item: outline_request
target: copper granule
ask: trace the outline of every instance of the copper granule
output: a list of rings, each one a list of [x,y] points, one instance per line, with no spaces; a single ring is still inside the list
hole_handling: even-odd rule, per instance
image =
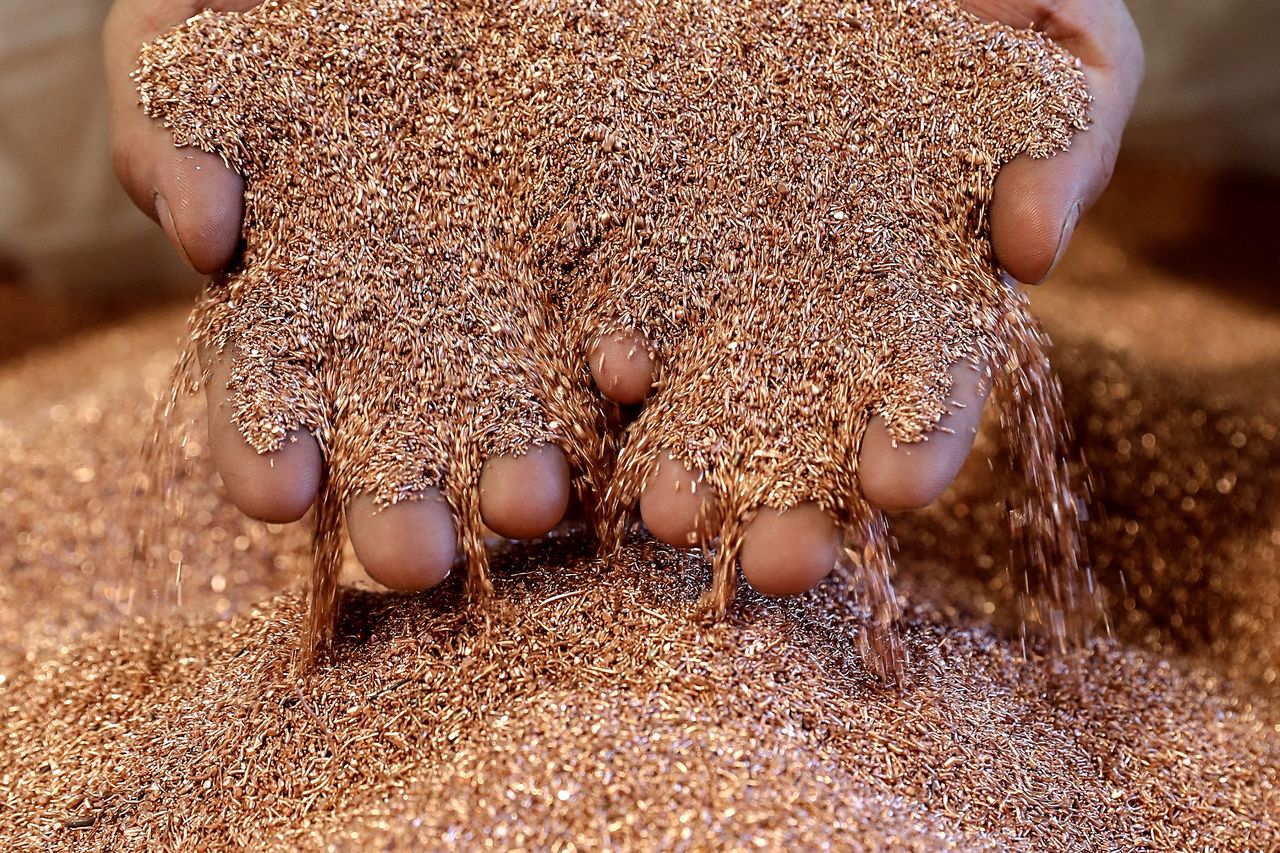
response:
[[[733,595],[740,534],[757,509],[814,500],[844,525],[856,592],[878,620],[867,633],[869,662],[888,677],[899,671],[887,527],[858,493],[856,454],[869,417],[882,414],[897,440],[921,440],[947,409],[952,363],[991,364],[1028,489],[1011,514],[1023,529],[1033,594],[1046,593],[1042,622],[1062,641],[1082,636],[1091,603],[1078,559],[1077,504],[1063,460],[1058,394],[1025,302],[996,276],[984,215],[996,169],[1017,154],[1051,155],[1085,125],[1088,98],[1077,62],[1038,33],[982,23],[950,2],[744,2],[473,3],[271,1],[246,13],[204,13],[145,48],[138,76],[144,108],[171,128],[176,142],[219,153],[247,178],[244,258],[211,290],[194,317],[194,345],[234,354],[230,388],[237,424],[258,450],[271,450],[294,428],[312,429],[325,447],[329,473],[319,517],[312,641],[327,638],[343,501],[364,492],[386,505],[438,486],[455,509],[473,593],[489,590],[475,487],[483,458],[550,441],[566,449],[607,547],[615,548],[660,447],[709,476],[722,517],[710,605],[721,614]],[[596,334],[626,329],[644,332],[663,366],[658,389],[628,433],[619,458],[587,376],[584,352]]]

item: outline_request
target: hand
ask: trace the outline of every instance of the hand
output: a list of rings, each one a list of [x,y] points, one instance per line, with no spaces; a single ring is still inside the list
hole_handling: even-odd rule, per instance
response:
[[[1037,26],[1081,59],[1094,101],[1092,127],[1075,138],[1069,151],[1045,160],[1021,158],[1007,165],[997,178],[991,216],[993,239],[998,260],[1015,279],[1041,281],[1061,257],[1081,212],[1095,200],[1108,181],[1142,72],[1142,52],[1136,31],[1121,0],[961,0],[974,13],[1017,26]],[[214,273],[234,257],[243,214],[243,181],[217,158],[189,149],[174,149],[167,131],[141,113],[130,75],[142,44],[202,8],[197,0],[118,0],[106,28],[108,74],[114,114],[117,170],[136,202],[161,223],[183,256],[198,270]],[[873,419],[862,445],[858,474],[865,497],[886,511],[930,504],[951,482],[969,452],[990,384],[986,369],[975,370],[955,367],[952,397],[958,404],[929,442],[894,445],[882,420]],[[322,460],[315,438],[299,433],[274,454],[257,455],[230,423],[224,379],[209,386],[211,419],[215,460],[236,503],[253,516],[283,522],[301,516],[314,496]],[[814,542],[812,564],[826,573],[835,559],[829,555],[834,528],[819,513],[797,514],[743,546],[744,569],[753,552],[781,555],[791,565],[804,542]],[[590,356],[593,372],[606,395],[637,403],[652,389],[653,364],[632,367],[629,354],[646,351],[642,341],[618,340]],[[656,536],[685,543],[699,516],[696,504],[705,499],[690,488],[655,488],[652,494],[694,495],[693,506],[660,506],[641,497],[641,511]],[[802,578],[755,585],[774,593],[797,591]],[[216,9],[245,9],[258,5],[254,0],[217,0]],[[225,362],[208,365],[215,378],[225,375]],[[671,470],[667,479],[679,480],[690,472]]]
[[[1043,160],[1024,155],[1007,164],[997,176],[990,216],[996,258],[1010,276],[1023,283],[1040,283],[1051,273],[1063,256],[1081,215],[1097,200],[1110,180],[1126,124],[1143,74],[1144,60],[1139,34],[1122,0],[963,0],[962,4],[980,17],[1018,27],[1039,29],[1081,60],[1092,101],[1092,126],[1073,137],[1069,150]],[[970,451],[991,385],[986,377],[976,382],[965,372],[959,372],[953,396],[962,406],[942,420],[950,432],[938,432],[926,443],[895,445],[877,418],[865,437],[860,472],[864,492],[873,503],[887,509],[912,509],[931,504],[953,480]]]
[[[1093,101],[1090,128],[1074,137],[1068,150],[1043,160],[1022,156],[1007,164],[997,176],[990,216],[993,243],[998,261],[1009,275],[1022,282],[1037,283],[1048,277],[1063,255],[1081,215],[1097,199],[1111,178],[1123,131],[1143,75],[1143,53],[1137,30],[1122,0],[961,0],[961,5],[983,19],[1042,31],[1080,60]],[[952,367],[954,410],[945,416],[926,442],[895,443],[882,417],[872,418],[860,449],[858,474],[861,491],[872,505],[888,511],[922,508],[936,500],[953,481],[972,448],[982,411],[992,386],[989,364],[975,371],[962,364]],[[836,529],[808,505],[784,516],[769,517],[768,531],[744,543],[740,563],[755,587],[773,593],[798,593],[828,572],[839,541]],[[641,512],[656,537],[677,544],[702,535],[695,520],[707,516],[708,489],[698,492],[699,476],[670,459],[662,460],[653,482],[641,500]],[[611,387],[598,373],[624,374],[613,366],[627,363],[627,353],[643,348],[643,340],[603,341],[590,356],[601,388]],[[643,397],[653,377],[646,364],[625,374],[626,380],[617,390],[627,403]]]
[[[1012,278],[1025,283],[1040,283],[1051,273],[1064,254],[1081,214],[1097,200],[1111,178],[1121,141],[1144,70],[1144,54],[1137,29],[1122,0],[963,0],[963,5],[980,17],[1043,32],[1082,61],[1092,101],[1092,127],[1074,137],[1069,150],[1048,159],[1019,158],[1005,166],[998,176],[990,215],[993,241],[998,260]]]
[[[257,5],[261,0],[116,0],[104,27],[104,49],[108,90],[112,115],[113,158],[119,179],[137,206],[160,224],[181,257],[196,271],[211,275],[226,266],[234,256],[239,241],[243,214],[244,181],[218,157],[192,148],[176,149],[168,130],[142,113],[132,74],[143,44],[204,9],[243,10]]]
[[[964,0],[964,5],[979,16],[1021,27],[1038,27],[1081,59],[1093,98],[1093,126],[1076,138],[1069,151],[1044,161],[1023,157],[1006,166],[999,176],[991,216],[994,243],[1000,263],[1018,281],[1039,282],[1045,278],[1063,254],[1081,214],[1097,199],[1109,180],[1143,70],[1143,52],[1137,30],[1122,0]],[[114,157],[119,178],[137,205],[161,224],[181,256],[200,272],[214,273],[229,262],[237,245],[243,211],[243,181],[217,158],[199,150],[175,149],[166,130],[142,114],[131,75],[142,44],[202,9],[248,9],[261,0],[117,0],[104,29],[108,89],[112,104]]]
[[[228,265],[237,252],[244,212],[244,180],[214,155],[192,148],[176,148],[168,130],[143,112],[132,76],[143,45],[202,10],[244,11],[260,4],[260,0],[116,0],[104,27],[104,46],[108,91],[112,111],[114,163],[119,179],[138,207],[159,223],[182,258],[197,272],[214,275]],[[206,386],[211,454],[232,500],[246,514],[266,521],[287,522],[301,517],[313,501],[320,479],[321,454],[317,441],[307,432],[298,432],[277,452],[260,455],[243,437],[233,422],[228,398],[229,358],[202,353],[202,361],[212,376]]]

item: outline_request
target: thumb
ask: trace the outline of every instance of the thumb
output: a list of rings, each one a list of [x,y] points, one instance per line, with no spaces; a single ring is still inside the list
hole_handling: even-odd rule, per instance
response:
[[[243,215],[244,181],[219,158],[197,149],[176,148],[168,131],[143,113],[132,76],[142,46],[170,23],[177,24],[193,11],[187,4],[163,0],[120,0],[112,8],[103,30],[106,82],[111,104],[113,155],[118,178],[137,206],[161,225],[181,257],[197,271],[208,274],[220,270],[230,262],[238,246]]]
[[[239,244],[244,208],[244,182],[218,158],[197,149],[177,148],[166,138],[167,150],[159,150],[159,145],[142,155],[151,157],[154,180],[154,214],[173,246],[190,266],[201,273],[212,274],[222,269],[231,261]]]
[[[1143,57],[1139,35],[1121,3],[1103,2],[1089,14],[1079,10],[1072,25],[1059,24],[1070,36],[1063,44],[1083,59],[1086,82],[1093,99],[1091,127],[1075,136],[1067,150],[1048,158],[1036,159],[1023,155],[1006,165],[997,176],[990,214],[991,234],[997,258],[1006,271],[1020,282],[1037,283],[1047,277],[1063,256],[1082,213],[1092,206],[1111,179],[1123,133],[1142,77]],[[1067,8],[1091,6],[1078,0]]]

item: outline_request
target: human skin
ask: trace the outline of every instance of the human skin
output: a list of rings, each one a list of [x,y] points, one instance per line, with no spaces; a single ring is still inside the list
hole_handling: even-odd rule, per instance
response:
[[[1038,283],[1050,274],[1064,252],[1081,213],[1091,205],[1107,184],[1142,72],[1142,51],[1137,32],[1121,0],[971,0],[963,4],[982,17],[1046,32],[1080,59],[1094,100],[1092,127],[1075,138],[1069,151],[1043,161],[1020,157],[998,175],[990,219],[996,257],[1012,279]],[[162,226],[178,253],[197,271],[213,275],[231,262],[237,249],[243,214],[244,181],[215,156],[194,149],[174,147],[168,131],[142,113],[131,76],[140,46],[204,8],[234,12],[258,5],[244,0],[117,0],[104,31],[116,170],[135,203]],[[923,443],[896,444],[879,417],[869,424],[858,463],[859,482],[867,501],[888,512],[923,507],[937,498],[955,476],[971,448],[991,383],[985,372],[958,365],[953,369],[952,410]],[[229,353],[208,363],[213,378],[207,385],[212,453],[231,499],[248,515],[274,522],[295,521],[311,506],[321,480],[322,453],[313,436],[297,431],[275,453],[257,454],[232,423],[226,388]],[[453,560],[455,532],[447,507],[434,493],[381,510],[368,500],[355,500],[346,512],[354,551],[374,578],[393,588],[422,589],[442,580]],[[834,522],[811,503],[784,513],[764,509],[747,530],[740,556],[744,573],[755,588],[770,594],[796,594],[821,580],[834,565],[840,534]],[[569,468],[558,448],[540,447],[523,456],[490,458],[480,476],[480,509],[485,522],[497,532],[517,539],[544,534],[562,519],[569,497]],[[656,538],[682,547],[699,542],[715,511],[714,498],[698,474],[662,456],[640,502],[641,515]],[[651,390],[657,370],[645,340],[626,332],[597,339],[586,356],[600,393],[620,403],[642,403]]]

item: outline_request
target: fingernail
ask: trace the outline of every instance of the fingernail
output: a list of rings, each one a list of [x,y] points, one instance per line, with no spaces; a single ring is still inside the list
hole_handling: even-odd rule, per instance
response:
[[[167,203],[162,196],[157,195],[155,201],[155,207],[158,219],[170,242],[182,260],[193,272],[197,271],[180,238],[173,216]]]
[[[1058,242],[1053,261],[1044,275],[1036,284],[1040,284],[1045,280],[1055,271],[1066,252],[1068,246],[1078,223],[1081,211],[1081,206],[1078,202],[1073,204],[1064,220],[1060,233]]]

